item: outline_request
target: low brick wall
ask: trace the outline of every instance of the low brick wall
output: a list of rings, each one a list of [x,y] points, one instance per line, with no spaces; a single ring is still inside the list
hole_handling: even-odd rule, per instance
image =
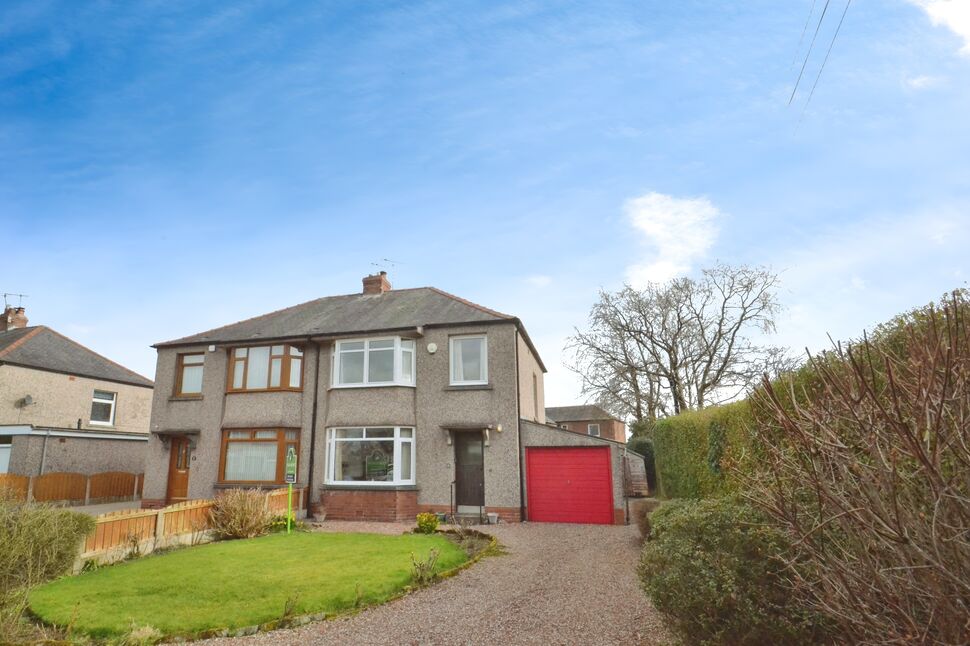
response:
[[[485,507],[485,513],[497,513],[501,521],[507,523],[517,523],[522,521],[519,507]],[[419,505],[418,512],[424,512],[443,513],[450,514],[452,510],[448,505]]]
[[[327,520],[347,520],[397,522],[412,522],[418,512],[417,490],[361,490],[322,490],[320,504],[314,508],[315,516],[325,510]]]

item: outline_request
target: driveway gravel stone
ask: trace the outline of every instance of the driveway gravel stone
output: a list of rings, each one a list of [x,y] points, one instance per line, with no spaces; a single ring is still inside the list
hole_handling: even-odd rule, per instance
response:
[[[477,528],[496,536],[507,553],[485,558],[457,576],[393,602],[345,618],[318,622],[295,628],[237,638],[210,640],[207,644],[236,644],[252,646],[263,644],[509,644],[665,644],[671,640],[659,616],[639,588],[635,570],[639,549],[638,533],[634,526],[606,526],[522,523]],[[401,534],[408,526],[382,523],[352,523],[327,521],[319,531],[361,531]]]

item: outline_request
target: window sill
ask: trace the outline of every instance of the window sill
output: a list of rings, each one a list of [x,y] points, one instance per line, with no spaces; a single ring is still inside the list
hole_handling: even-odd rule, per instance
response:
[[[493,386],[489,383],[483,384],[452,384],[447,386],[442,390],[449,391],[479,390],[492,390]]]
[[[405,491],[418,490],[417,484],[402,484],[398,485],[390,484],[376,484],[372,485],[358,484],[332,484],[326,483],[320,486],[320,490],[342,490],[365,491]]]
[[[203,399],[203,395],[174,395],[169,397],[168,401],[199,401]]]
[[[358,384],[336,385],[332,385],[328,387],[328,391],[333,390],[347,390],[367,388],[415,388],[416,384],[400,383],[381,383],[377,384]]]
[[[227,390],[226,395],[257,394],[291,393],[303,393],[303,388],[274,388],[272,389],[242,390]]]
[[[113,424],[106,423],[88,422],[88,428],[91,428],[103,430],[112,430],[117,427]]]

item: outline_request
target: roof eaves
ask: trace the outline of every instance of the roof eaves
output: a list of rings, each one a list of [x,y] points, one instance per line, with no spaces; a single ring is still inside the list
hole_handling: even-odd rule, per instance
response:
[[[112,365],[120,369],[139,380],[143,380],[154,387],[154,382],[146,377],[135,372],[103,355],[64,335],[51,328],[46,328],[48,331],[94,355]],[[109,380],[112,381],[120,381],[118,380]]]

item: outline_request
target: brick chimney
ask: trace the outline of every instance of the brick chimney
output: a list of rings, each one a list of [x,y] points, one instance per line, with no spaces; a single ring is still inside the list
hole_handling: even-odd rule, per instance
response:
[[[28,318],[25,314],[25,309],[22,307],[7,306],[3,313],[2,319],[0,319],[0,332],[18,328],[25,328],[28,322]]]
[[[379,295],[391,290],[391,285],[387,278],[387,271],[380,271],[379,274],[369,275],[363,278],[363,295]]]

